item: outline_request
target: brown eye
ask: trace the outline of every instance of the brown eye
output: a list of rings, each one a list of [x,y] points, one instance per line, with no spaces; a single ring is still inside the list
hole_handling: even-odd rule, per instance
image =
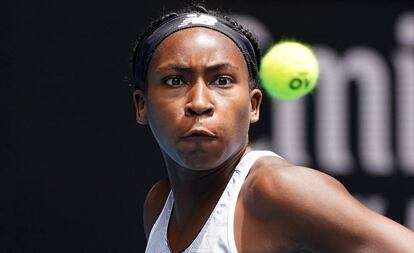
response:
[[[230,77],[224,76],[219,76],[215,81],[214,83],[219,86],[227,86],[231,84],[232,83],[232,79]]]
[[[172,76],[174,77],[169,77],[164,80],[164,83],[168,84],[166,85],[175,86],[180,86],[185,84],[185,83],[180,77]]]

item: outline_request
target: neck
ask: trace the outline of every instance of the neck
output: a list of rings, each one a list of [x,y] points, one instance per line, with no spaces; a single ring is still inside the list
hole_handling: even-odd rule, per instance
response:
[[[250,147],[245,147],[234,154],[218,167],[207,170],[199,171],[182,167],[170,158],[167,154],[163,154],[166,164],[171,188],[174,194],[175,203],[174,204],[174,213],[179,217],[180,216],[184,219],[188,218],[188,215],[194,214],[194,210],[200,209],[200,207],[211,206],[215,205],[225,188],[233,173],[235,168],[243,155],[251,150]]]

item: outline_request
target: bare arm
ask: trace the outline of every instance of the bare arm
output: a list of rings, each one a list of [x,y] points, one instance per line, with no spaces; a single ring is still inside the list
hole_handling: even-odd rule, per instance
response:
[[[280,220],[284,220],[282,226],[288,228],[288,232],[295,241],[307,242],[326,252],[361,253],[410,253],[414,252],[414,233],[403,226],[387,218],[368,209],[350,195],[348,191],[335,179],[323,173],[308,168],[289,166],[284,168],[266,169],[264,173],[260,173],[254,185],[256,204],[258,199],[266,211],[261,214],[270,220],[275,216],[279,217],[276,225],[280,226]]]

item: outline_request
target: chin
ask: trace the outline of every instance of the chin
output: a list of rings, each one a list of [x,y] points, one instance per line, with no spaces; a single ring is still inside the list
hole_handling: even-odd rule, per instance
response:
[[[189,154],[185,154],[187,155],[181,157],[182,165],[184,167],[194,171],[201,171],[213,169],[219,166],[222,162],[221,155],[216,154],[208,152],[200,152],[194,151]]]
[[[212,143],[215,145],[182,145],[181,147],[174,149],[170,149],[171,152],[165,152],[165,155],[175,163],[180,166],[192,171],[204,171],[213,169],[217,168],[221,166],[233,156],[236,156],[244,151],[247,145],[246,143],[231,143],[234,145],[228,145],[224,148],[226,146],[221,143]]]

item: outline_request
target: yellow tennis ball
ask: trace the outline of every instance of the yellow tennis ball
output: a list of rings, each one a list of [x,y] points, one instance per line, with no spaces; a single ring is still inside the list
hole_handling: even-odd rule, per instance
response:
[[[310,47],[298,42],[292,41],[283,41],[274,45],[263,57],[261,61],[261,65],[259,75],[263,86],[266,92],[272,97],[284,100],[292,100],[304,96],[315,88],[319,74],[319,67],[317,59]]]

